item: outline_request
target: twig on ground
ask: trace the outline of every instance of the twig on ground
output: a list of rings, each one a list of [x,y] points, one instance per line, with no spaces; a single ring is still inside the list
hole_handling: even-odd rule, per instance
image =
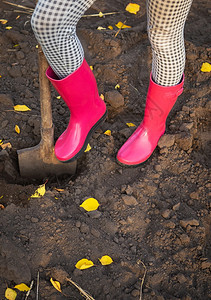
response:
[[[141,263],[143,265],[144,269],[144,274],[141,280],[140,295],[140,296],[139,300],[142,300],[143,288],[144,281],[146,276],[147,270],[145,264],[140,260],[139,259],[137,263],[140,264]]]
[[[5,1],[3,0],[4,3],[14,6],[28,10],[32,12],[34,9],[24,6],[12,3],[12,2]]]
[[[100,14],[100,12],[97,14],[84,15],[81,17],[101,17]],[[102,13],[102,16],[110,15],[119,14],[122,12],[110,12],[108,13]]]
[[[28,297],[30,293],[34,283],[34,281],[32,280],[30,285],[30,289],[27,291],[26,295],[25,300],[27,300]]]
[[[79,290],[82,295],[83,296],[88,300],[95,300],[94,298],[85,291],[76,283],[71,279],[70,278],[66,278],[67,281],[71,283]]]
[[[36,300],[39,300],[39,270],[37,276],[37,281],[36,294]]]

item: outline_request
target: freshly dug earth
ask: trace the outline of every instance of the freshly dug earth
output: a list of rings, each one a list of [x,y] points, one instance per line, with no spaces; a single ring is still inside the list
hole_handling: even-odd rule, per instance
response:
[[[23,9],[0,2],[0,18],[9,20],[7,24],[0,24],[0,76],[0,138],[4,144],[11,143],[12,148],[0,149],[0,229],[0,299],[4,299],[5,289],[23,282],[29,286],[33,279],[34,284],[28,299],[35,299],[39,288],[38,298],[43,300],[84,299],[79,291],[64,278],[69,277],[98,300],[139,299],[142,292],[142,299],[149,300],[179,299],[186,300],[211,299],[211,239],[210,232],[211,226],[209,192],[211,185],[209,181],[210,143],[209,129],[210,111],[210,73],[204,73],[200,71],[202,64],[211,60],[209,11],[209,1],[195,0],[188,18],[185,32],[187,56],[184,93],[180,96],[167,121],[167,130],[151,158],[139,168],[125,168],[117,164],[115,156],[119,148],[133,131],[135,127],[128,127],[126,123],[133,123],[138,127],[143,116],[151,63],[151,53],[146,30],[146,11],[144,1],[136,1],[142,8],[136,16],[125,11],[128,0],[107,1],[99,0],[86,14],[95,14],[99,12],[121,12],[104,17],[86,17],[81,20],[78,27],[78,34],[83,44],[87,61],[92,67],[98,83],[99,93],[104,95],[109,112],[107,120],[94,135],[90,142],[92,149],[84,154],[78,161],[77,173],[73,176],[45,178],[39,182],[29,178],[20,178],[17,159],[17,149],[34,146],[40,142],[40,117],[38,68],[36,42],[30,26],[30,14],[18,12]],[[58,94],[52,89],[52,106],[55,129],[55,139],[65,130],[69,119],[69,113],[62,100],[57,99]],[[87,212],[79,206],[88,197],[95,197],[101,204],[96,212]],[[85,270],[76,270],[75,265],[82,257],[92,260],[96,266]],[[110,25],[115,26],[118,20],[132,27],[128,29],[122,29],[115,38],[116,29],[97,30],[98,26],[106,28]],[[40,198],[30,198],[39,185],[46,182],[46,194]],[[13,112],[13,105],[24,104],[32,109],[28,112]],[[100,265],[99,259],[105,254],[113,258],[113,263],[107,266]],[[31,0],[18,0],[14,3],[34,8],[36,2]],[[62,283],[62,294],[55,289],[50,282],[50,277]],[[25,293],[19,292],[17,299],[25,299]],[[15,124],[21,129],[19,135],[15,130]],[[103,134],[107,130],[111,130],[111,136]],[[120,88],[114,89],[118,83]],[[11,26],[10,30],[5,28]]]

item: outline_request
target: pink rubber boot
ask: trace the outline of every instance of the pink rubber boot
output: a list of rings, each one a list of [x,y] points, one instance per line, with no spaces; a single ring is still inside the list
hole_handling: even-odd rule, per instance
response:
[[[136,166],[142,163],[148,159],[151,155],[156,147],[158,142],[160,138],[165,132],[166,120],[169,113],[176,101],[178,97],[183,91],[184,77],[183,75],[182,82],[175,86],[165,87],[167,86],[161,86],[157,84],[152,80],[152,76],[150,76],[150,80],[146,102],[145,112],[143,121],[140,125],[126,142],[120,149],[117,155],[117,160],[121,163],[125,165],[132,166]]]
[[[88,64],[84,59],[82,65],[74,72],[65,78],[63,79],[59,79],[50,66],[47,70],[46,75],[66,103],[70,111],[70,120],[67,128],[58,139],[55,145],[55,155],[60,161],[67,162],[73,161],[79,157],[85,150],[91,135],[100,124],[105,120],[107,112],[106,111],[106,106],[104,102],[99,96],[95,78]]]

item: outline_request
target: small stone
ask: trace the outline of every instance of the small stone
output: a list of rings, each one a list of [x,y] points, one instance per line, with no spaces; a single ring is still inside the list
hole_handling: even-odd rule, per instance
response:
[[[93,228],[91,230],[91,234],[96,237],[99,238],[100,236],[100,232],[97,230]]]
[[[159,165],[155,165],[154,169],[155,169],[156,172],[161,172],[162,171],[162,167]]]
[[[0,94],[0,107],[11,108],[13,109],[14,103],[10,94]]]
[[[117,108],[123,106],[124,104],[124,97],[117,91],[110,91],[105,93],[105,101],[109,103],[113,108]]]
[[[180,128],[180,131],[189,131],[191,128],[192,130],[192,128],[194,124],[193,122],[189,123],[183,123]]]
[[[138,297],[140,295],[140,291],[136,289],[134,289],[131,293],[132,296],[134,297]]]
[[[175,141],[175,135],[167,134],[163,134],[165,135],[161,136],[160,141],[159,139],[158,144],[159,148],[164,148],[164,147],[168,148],[174,145]]]
[[[181,243],[184,245],[188,245],[190,243],[190,239],[188,235],[184,234],[183,233],[180,237]]]
[[[172,229],[174,229],[176,225],[175,224],[175,223],[171,221],[167,221],[164,225],[165,225],[165,227]]]
[[[1,127],[2,129],[6,127],[8,125],[9,121],[8,120],[4,120],[3,122],[2,120]]]
[[[80,228],[81,224],[81,222],[80,221],[76,221],[76,227],[79,228]]]
[[[32,217],[31,220],[32,223],[38,223],[39,221],[39,219],[35,217]]]
[[[96,219],[101,217],[102,213],[100,211],[97,210],[88,212],[87,213],[91,218]]]
[[[88,233],[89,231],[89,227],[86,223],[82,223],[80,229],[81,233]]]
[[[136,199],[135,198],[135,197],[127,195],[123,195],[122,198],[122,199],[126,205],[131,206],[139,204],[138,203]]]
[[[22,76],[21,67],[19,66],[12,66],[8,71],[9,75],[13,78],[21,77]]]
[[[73,275],[77,277],[82,275],[83,271],[82,273],[82,270],[80,270],[76,268],[75,270],[74,268]]]
[[[190,219],[188,220],[180,220],[180,225],[185,228],[189,225],[192,226],[199,226],[199,221],[195,219]]]
[[[181,149],[187,151],[185,150],[189,150],[192,146],[193,140],[193,135],[192,135],[188,132],[182,132],[176,135],[176,142]]]
[[[203,261],[201,265],[202,269],[207,269],[211,267],[211,262],[207,261],[204,261],[204,263]]]
[[[171,212],[171,210],[167,209],[161,213],[162,217],[166,219],[170,218]]]
[[[178,203],[174,205],[173,208],[174,211],[178,211],[180,207],[180,203]]]

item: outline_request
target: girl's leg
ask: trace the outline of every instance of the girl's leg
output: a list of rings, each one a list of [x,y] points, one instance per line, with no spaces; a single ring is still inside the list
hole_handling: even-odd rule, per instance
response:
[[[117,155],[117,160],[123,164],[128,165],[139,165],[148,159],[155,149],[160,138],[165,133],[165,127],[166,119],[177,98],[182,92],[184,79],[183,75],[185,64],[184,29],[184,24],[191,6],[192,0],[147,0],[148,28],[149,39],[152,47],[152,69],[146,103],[144,118],[141,124],[133,134],[120,149]]]
[[[82,63],[84,58],[84,54],[82,46],[76,34],[76,26],[79,20],[84,13],[96,0],[39,0],[31,19],[32,28],[37,39],[40,44],[47,59],[50,65],[59,78],[64,78],[76,70]]]
[[[158,84],[164,86],[173,86],[180,82],[184,71],[185,63],[184,31],[184,27],[186,19],[192,3],[192,0],[147,0],[148,34],[152,49],[152,79]]]

